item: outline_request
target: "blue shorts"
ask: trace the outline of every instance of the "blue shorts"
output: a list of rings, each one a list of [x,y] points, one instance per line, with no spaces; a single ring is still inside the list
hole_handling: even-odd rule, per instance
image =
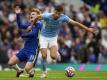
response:
[[[16,54],[16,55],[20,61],[21,62],[26,62],[24,61],[28,62],[32,62],[35,63],[37,59],[39,51],[37,48],[34,52],[27,51],[29,50],[22,49],[19,51],[20,52]]]

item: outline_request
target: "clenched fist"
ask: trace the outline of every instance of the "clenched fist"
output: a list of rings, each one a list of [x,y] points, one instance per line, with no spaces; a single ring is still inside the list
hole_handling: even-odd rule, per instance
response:
[[[21,13],[21,8],[18,6],[16,6],[15,11],[15,13]]]

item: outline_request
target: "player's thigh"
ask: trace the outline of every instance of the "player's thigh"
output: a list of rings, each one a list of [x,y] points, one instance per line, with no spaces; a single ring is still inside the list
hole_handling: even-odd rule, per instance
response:
[[[14,65],[20,62],[17,56],[15,54],[13,57],[12,56],[8,62],[9,65]]]
[[[32,63],[34,62],[30,62],[28,61],[25,66],[25,69],[27,72],[31,70],[34,64]]]
[[[26,61],[26,51],[23,49],[22,49],[19,51],[20,52],[16,54],[16,56],[20,62]]]
[[[56,57],[57,55],[57,47],[58,49],[57,44],[57,37],[55,37],[49,42],[50,52],[51,57]]]
[[[48,45],[49,41],[48,43],[48,38],[41,35],[40,36],[40,49],[42,56],[42,58],[46,58],[47,56],[47,49]]]
[[[41,35],[40,36],[40,49],[42,49],[43,47],[43,49],[48,47],[48,42],[47,37],[45,37]]]

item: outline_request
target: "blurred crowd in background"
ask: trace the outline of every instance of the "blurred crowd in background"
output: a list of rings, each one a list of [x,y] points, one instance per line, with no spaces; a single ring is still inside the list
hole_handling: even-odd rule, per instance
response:
[[[76,64],[81,63],[107,63],[107,13],[107,0],[80,0],[84,2],[84,5],[83,5],[77,10],[74,9],[75,6],[71,4],[71,5],[68,6],[66,3],[61,3],[61,4],[64,8],[64,14],[68,15],[70,18],[83,24],[87,26],[88,27],[92,27],[97,29],[97,31],[93,34],[86,31],[82,29],[79,29],[78,27],[71,24],[65,23],[62,26],[59,33],[58,40],[58,50],[61,55],[61,61],[58,63],[72,63]],[[42,12],[43,13],[48,12],[52,12],[57,4],[54,0],[0,0],[0,64],[4,64],[7,63],[8,59],[12,57],[11,56],[15,55],[23,46],[24,41],[20,38],[19,29],[16,22],[16,16],[14,10],[14,6],[16,3],[20,3],[20,5],[23,11],[23,15],[25,22],[29,18],[29,14],[32,7],[39,8]]]

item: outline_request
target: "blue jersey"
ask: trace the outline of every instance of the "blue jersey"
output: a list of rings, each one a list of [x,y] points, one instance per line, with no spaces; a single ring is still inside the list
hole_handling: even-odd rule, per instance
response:
[[[67,16],[63,14],[61,14],[59,18],[56,20],[53,19],[52,13],[44,13],[42,16],[42,20],[44,20],[44,26],[42,27],[41,34],[42,35],[46,37],[55,37],[58,33],[62,24],[62,23],[67,22],[71,21],[69,20],[71,19]]]
[[[38,46],[39,41],[38,43],[39,30],[40,32],[42,25],[43,24],[39,21],[37,21],[34,25],[31,31],[27,32],[22,32],[21,36],[25,41],[23,50],[30,51],[31,52],[35,52],[35,51]],[[26,23],[21,20],[21,14],[17,14],[16,16],[17,20],[17,25],[18,23],[19,28],[26,29],[31,25],[31,21],[30,21]]]

